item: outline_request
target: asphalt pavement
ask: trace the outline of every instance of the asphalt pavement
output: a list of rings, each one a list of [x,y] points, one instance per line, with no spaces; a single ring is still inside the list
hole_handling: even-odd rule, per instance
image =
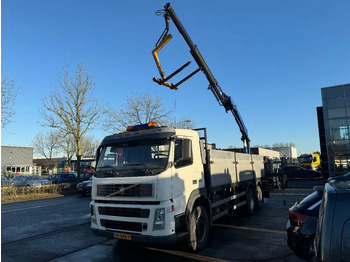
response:
[[[253,216],[248,217],[238,213],[232,217],[226,216],[215,222],[208,246],[203,250],[195,254],[188,252],[182,243],[174,245],[160,246],[148,246],[136,244],[132,242],[122,242],[94,236],[89,228],[90,224],[89,213],[89,197],[73,196],[9,204],[2,204],[1,247],[2,261],[138,261],[255,261],[302,261],[292,254],[287,245],[285,228],[288,217],[288,208],[297,201],[312,192],[313,185],[323,183],[319,180],[314,181],[294,180],[289,182],[289,186],[285,191],[279,190],[272,191],[269,199],[266,199],[262,209]]]

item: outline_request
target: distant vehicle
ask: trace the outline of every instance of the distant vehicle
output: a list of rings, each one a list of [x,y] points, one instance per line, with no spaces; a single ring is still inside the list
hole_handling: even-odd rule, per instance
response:
[[[77,179],[74,173],[61,173],[57,174],[53,174],[51,178],[51,183],[53,184],[70,183],[76,183],[77,181]]]
[[[325,186],[324,194],[319,213],[319,219],[316,231],[314,246],[316,261],[350,261],[350,210],[349,206],[350,200],[350,185],[349,181],[339,181],[332,183],[327,183]]]
[[[39,187],[43,185],[49,185],[50,183],[50,181],[46,179],[43,178],[39,175],[33,174],[35,175],[20,175],[15,177],[10,180],[10,186],[16,187],[25,186],[34,186]]]
[[[322,200],[323,194],[323,186],[318,186],[313,188],[316,190],[301,201],[294,204],[289,210],[289,218],[287,222],[286,228],[287,232],[287,242],[289,247],[294,254],[299,257],[307,260],[311,259],[314,255],[310,250],[314,242],[317,221],[319,212],[319,208]]]
[[[313,179],[317,177],[321,177],[322,175],[322,173],[317,171],[305,169],[305,168],[298,166],[289,166],[284,168],[284,173],[287,175],[288,179],[291,178],[304,178]]]
[[[299,165],[307,169],[317,171],[321,166],[321,162],[320,153],[318,152],[314,152],[311,154],[303,154],[298,157]]]
[[[91,194],[92,182],[92,176],[89,180],[85,181],[82,182],[78,184],[76,188],[77,188],[78,192],[82,194],[83,195]]]

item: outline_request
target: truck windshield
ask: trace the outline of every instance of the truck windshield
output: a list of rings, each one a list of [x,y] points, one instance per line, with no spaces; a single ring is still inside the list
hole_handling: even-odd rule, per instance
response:
[[[312,163],[312,157],[310,156],[306,157],[299,157],[299,163]]]
[[[161,172],[167,167],[169,152],[169,147],[170,141],[167,139],[155,139],[150,140],[141,140],[126,142],[118,144],[109,145],[102,148],[96,169],[96,177],[113,177],[136,176],[142,176],[155,175]]]

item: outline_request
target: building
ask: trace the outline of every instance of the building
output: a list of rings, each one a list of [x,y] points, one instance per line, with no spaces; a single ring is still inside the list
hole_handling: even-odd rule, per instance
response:
[[[249,149],[251,150],[251,154],[259,155],[267,157],[271,159],[277,158],[278,160],[280,157],[280,152],[273,150],[260,147],[253,147]],[[224,150],[236,152],[245,153],[244,148],[232,148],[228,149],[224,149]]]
[[[281,157],[287,157],[289,162],[292,163],[297,163],[298,161],[297,157],[298,157],[297,153],[297,149],[295,147],[291,146],[283,146],[279,147],[272,147],[269,149],[279,152]]]
[[[1,145],[1,172],[3,173],[7,172],[18,173],[24,174],[41,173],[40,166],[33,166],[33,147],[19,146]]]
[[[324,133],[324,137],[321,137],[322,119],[318,113],[319,123],[320,139],[322,159],[323,159],[325,153],[327,155],[329,176],[341,175],[350,170],[350,84],[341,85],[321,88],[322,98],[322,104]],[[322,143],[325,143],[324,147],[322,151]]]

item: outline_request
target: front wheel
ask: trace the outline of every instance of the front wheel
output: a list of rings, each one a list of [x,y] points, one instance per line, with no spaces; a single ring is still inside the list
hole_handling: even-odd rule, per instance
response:
[[[210,226],[209,225],[209,220],[207,211],[204,206],[195,206],[192,211],[190,216],[189,223],[189,240],[188,238],[189,244],[189,248],[194,252],[198,251],[204,248],[207,242],[209,235]]]

